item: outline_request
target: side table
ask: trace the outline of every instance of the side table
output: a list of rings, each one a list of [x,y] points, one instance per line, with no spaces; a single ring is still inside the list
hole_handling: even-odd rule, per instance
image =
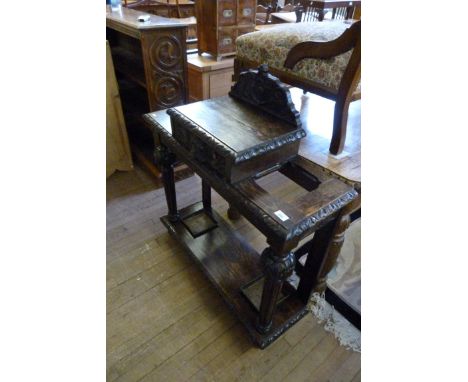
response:
[[[343,210],[359,195],[352,187],[324,172],[322,168],[301,157],[297,156],[273,170],[280,172],[307,192],[291,203],[275,197],[258,185],[255,176],[232,184],[225,181],[214,171],[206,166],[173,138],[170,124],[158,122],[168,120],[161,117],[164,110],[144,115],[145,122],[152,127],[157,146],[155,152],[158,162],[161,166],[169,214],[160,218],[168,230],[186,249],[197,262],[231,309],[243,323],[254,343],[261,348],[266,347],[306,314],[308,301],[315,287],[322,282],[325,276],[323,272],[331,247],[336,246],[334,236],[342,218]],[[269,246],[260,255],[239,235],[231,231],[230,227],[211,206],[211,188],[215,189],[227,202],[265,235]],[[173,168],[176,158],[186,163],[202,180],[202,201],[181,209],[177,205]],[[287,280],[294,270],[301,280],[296,288]],[[298,248],[299,241],[314,234],[313,238]],[[306,254],[308,259],[304,265],[297,260]]]

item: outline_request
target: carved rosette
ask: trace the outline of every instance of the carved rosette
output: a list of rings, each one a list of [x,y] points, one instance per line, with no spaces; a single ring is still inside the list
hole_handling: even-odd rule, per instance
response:
[[[156,102],[164,108],[169,107],[180,104],[182,102],[183,90],[183,83],[180,78],[167,76],[159,78],[158,77],[157,73],[155,73],[156,81],[155,81],[153,93],[155,97]]]
[[[175,36],[169,35],[165,35],[155,39],[150,47],[150,55],[151,65],[157,70],[163,70],[161,71],[169,70],[173,68],[180,63],[182,56],[182,48],[179,40]]]
[[[163,35],[158,37],[150,44],[149,53],[151,66],[152,84],[151,92],[158,107],[159,108],[167,108],[184,103],[185,97],[183,62],[183,50],[182,45],[179,39],[176,35]]]
[[[264,265],[264,268],[267,275],[272,277],[275,279],[279,279],[284,280],[289,277],[294,269],[296,260],[294,255],[291,251],[282,257],[277,256],[271,247],[267,247],[262,253],[261,258]]]

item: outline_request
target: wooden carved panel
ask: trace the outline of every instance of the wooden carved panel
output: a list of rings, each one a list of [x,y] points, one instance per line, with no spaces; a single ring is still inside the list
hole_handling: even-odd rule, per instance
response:
[[[149,34],[145,34],[142,40],[142,46],[144,54],[148,55],[148,64],[145,68],[148,90],[150,107],[151,111],[163,109],[183,104],[187,102],[187,78],[186,67],[187,69],[185,50],[186,52],[186,33],[185,29],[174,29],[167,31],[156,32]]]

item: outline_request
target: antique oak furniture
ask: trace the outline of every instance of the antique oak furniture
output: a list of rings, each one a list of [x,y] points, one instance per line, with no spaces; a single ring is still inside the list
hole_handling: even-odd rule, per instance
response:
[[[106,33],[110,46],[121,95],[123,109],[133,153],[154,175],[160,175],[152,163],[152,145],[147,143],[153,140],[142,123],[141,116],[146,113],[184,104],[188,101],[188,92],[186,46],[186,24],[180,20],[151,15],[150,21],[142,23],[137,20],[139,16],[145,13],[123,7],[121,12],[112,12],[108,5],[106,17]]]
[[[199,54],[204,52],[209,53],[219,59],[224,56],[233,56],[236,52],[235,40],[239,36],[254,31],[256,18],[256,0],[197,0],[196,5],[197,29]]]
[[[188,53],[196,53],[192,50],[197,48],[197,37],[195,13],[195,3],[190,0],[139,0],[125,5],[129,8],[147,13],[169,18],[175,18],[184,19],[183,22],[187,24],[187,45]]]
[[[309,298],[315,287],[323,287],[325,276],[322,271],[329,266],[327,256],[338,243],[333,238],[345,210],[358,196],[354,188],[328,174],[320,167],[297,155],[299,141],[305,136],[299,114],[294,107],[288,90],[276,79],[271,77],[263,66],[259,71],[244,74],[231,90],[231,97],[227,96],[169,109],[171,125],[163,111],[147,114],[144,118],[153,129],[156,146],[155,155],[162,169],[169,214],[160,218],[170,232],[190,253],[233,311],[245,326],[253,342],[263,349],[306,314]],[[244,240],[230,230],[229,226],[211,206],[211,188],[215,189],[235,209],[266,236],[268,246],[260,255]],[[177,158],[186,162],[202,179],[202,201],[178,210],[172,165]],[[278,170],[303,192],[291,200],[273,195],[257,183],[263,177]],[[294,271],[301,280],[295,286],[289,278]],[[308,259],[303,266],[298,259],[306,254]],[[295,250],[301,240],[305,243]]]
[[[267,63],[272,73],[285,83],[298,87],[335,101],[333,128],[333,134],[330,146],[330,152],[335,155],[341,153],[345,142],[349,103],[361,97],[360,79],[361,59],[361,24],[360,20],[350,25],[340,21],[332,21],[324,23],[308,23],[284,24],[239,37],[236,42],[237,48],[237,53],[234,66],[235,74],[234,79],[243,71],[249,68],[254,68],[263,63]]]

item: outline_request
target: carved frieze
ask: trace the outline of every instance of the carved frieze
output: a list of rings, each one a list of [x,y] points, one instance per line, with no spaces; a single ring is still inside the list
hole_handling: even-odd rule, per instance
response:
[[[289,90],[280,80],[269,73],[267,64],[261,64],[257,70],[249,70],[240,74],[237,82],[231,89],[229,95],[232,97],[247,103],[292,125],[297,127],[301,127],[300,114],[296,109],[292,100]]]
[[[184,55],[185,45],[181,39],[184,34],[179,31],[173,30],[172,33],[164,32],[159,32],[149,36],[145,42],[149,58],[149,74],[150,78],[149,87],[151,109],[155,110],[167,108],[186,103],[186,89],[187,83],[184,65],[185,59]]]

